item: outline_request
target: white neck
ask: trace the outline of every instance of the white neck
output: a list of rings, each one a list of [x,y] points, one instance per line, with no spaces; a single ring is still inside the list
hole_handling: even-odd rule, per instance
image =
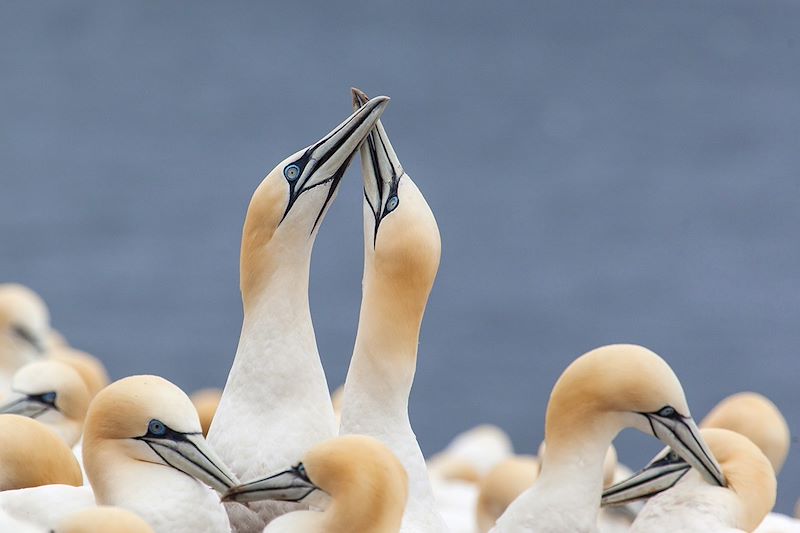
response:
[[[679,531],[689,533],[707,533],[717,531],[728,531],[736,527],[737,512],[739,503],[735,495],[728,489],[709,485],[704,481],[696,470],[692,469],[673,487],[651,498],[640,512],[631,527],[630,532],[647,533],[659,531]]]
[[[118,506],[133,511],[150,524],[157,533],[187,533],[199,531],[212,531],[226,533],[231,530],[227,515],[215,492],[195,479],[168,466],[140,461],[109,455],[106,460],[114,462],[112,466],[109,462],[106,475],[96,476],[91,479],[96,501],[100,505]]]
[[[618,430],[603,424],[597,424],[592,428],[586,428],[582,434],[576,432],[572,441],[568,443],[552,442],[548,440],[540,474],[534,485],[519,496],[508,508],[498,521],[494,532],[535,532],[566,531],[578,533],[592,533],[597,531],[597,522],[603,483],[603,464],[607,450]]]
[[[317,349],[308,300],[310,249],[297,262],[283,262],[273,274],[257,299],[245,307],[245,315],[237,353],[217,412],[209,433],[209,443],[242,480],[295,464],[314,444],[335,435],[335,421],[326,380]]]
[[[403,464],[409,476],[409,498],[403,518],[402,531],[446,531],[446,525],[437,510],[425,461],[408,418],[408,400],[415,372],[419,324],[400,324],[397,317],[384,316],[370,306],[370,284],[366,282],[355,346],[344,389],[340,434],[361,434],[375,437],[387,445]]]

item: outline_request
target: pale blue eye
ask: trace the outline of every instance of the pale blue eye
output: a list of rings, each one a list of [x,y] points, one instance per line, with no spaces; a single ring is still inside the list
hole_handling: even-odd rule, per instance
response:
[[[670,417],[675,416],[676,412],[674,408],[670,406],[666,406],[660,410],[658,414],[663,417]]]
[[[397,196],[393,196],[388,199],[386,206],[386,212],[390,212],[397,208],[397,207],[399,203],[399,199]]]
[[[297,180],[300,175],[300,169],[297,165],[293,164],[288,166],[284,170],[284,174],[287,180],[292,181]]]
[[[42,399],[45,403],[54,404],[57,396],[55,392],[49,392],[42,395]]]
[[[148,429],[149,433],[156,436],[163,436],[166,432],[166,427],[163,423],[159,421],[154,419],[149,422]]]

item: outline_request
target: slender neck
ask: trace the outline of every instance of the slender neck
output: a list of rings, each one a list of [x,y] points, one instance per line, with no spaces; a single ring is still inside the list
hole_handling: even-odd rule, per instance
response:
[[[403,281],[380,275],[368,261],[365,270],[362,300],[355,346],[344,389],[340,434],[355,433],[369,435],[381,440],[398,456],[409,476],[409,498],[404,519],[404,527],[410,521],[420,520],[436,530],[444,530],[444,525],[434,506],[432,491],[425,461],[408,418],[408,401],[415,373],[419,332],[430,286],[420,295],[419,288],[403,286]]]
[[[209,440],[229,466],[239,475],[258,474],[296,462],[313,444],[335,435],[335,421],[325,376],[320,360],[311,319],[308,296],[310,245],[303,253],[291,249],[266,277],[262,288],[256,294],[248,293],[244,298],[244,320],[236,356],[216,415],[209,434]],[[242,449],[252,450],[253,454],[241,454]]]
[[[542,462],[540,474],[534,485],[513,502],[498,522],[499,531],[512,531],[543,524],[575,532],[596,532],[597,515],[599,511],[603,482],[603,465],[606,453],[613,439],[623,426],[609,414],[591,414],[587,412],[583,420],[570,420],[570,431],[556,430],[555,424],[548,423],[545,436],[546,448]]]

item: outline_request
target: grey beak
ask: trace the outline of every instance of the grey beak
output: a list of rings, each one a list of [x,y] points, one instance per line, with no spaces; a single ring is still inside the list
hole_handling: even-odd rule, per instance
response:
[[[720,486],[726,486],[726,482],[721,469],[703,439],[697,426],[691,417],[685,417],[676,413],[671,416],[662,416],[657,413],[642,413],[648,420],[654,436],[670,447],[691,466],[697,469],[708,483]]]
[[[249,502],[267,500],[275,500],[296,502],[302,500],[319,488],[310,481],[298,466],[288,470],[267,477],[234,487],[223,495],[222,501]]]
[[[360,154],[365,198],[375,217],[375,233],[373,240],[377,237],[378,228],[383,217],[393,210],[397,208],[399,201],[397,190],[400,179],[404,173],[403,168],[391,143],[382,123],[379,119],[360,148]],[[354,108],[358,108],[368,101],[367,95],[359,89],[351,88]]]
[[[626,504],[638,500],[651,497],[672,487],[692,468],[689,464],[668,447],[660,453],[644,468],[627,479],[611,486],[604,490],[601,501],[601,505],[606,506]]]
[[[36,418],[51,410],[57,410],[54,404],[43,399],[44,395],[27,395],[0,406],[0,414],[14,414],[31,418]]]
[[[214,452],[200,433],[179,433],[170,438],[138,437],[143,441],[170,466],[199,480],[218,492],[223,493],[232,487],[238,484],[237,478]]]
[[[298,166],[299,176],[289,183],[289,200],[284,214],[284,218],[299,197],[306,191],[327,183],[331,184],[326,198],[315,223],[315,228],[326,207],[333,197],[344,174],[355,152],[383,113],[390,99],[385,96],[379,96],[368,101],[337,127],[317,142],[306,149],[301,157],[292,164]]]

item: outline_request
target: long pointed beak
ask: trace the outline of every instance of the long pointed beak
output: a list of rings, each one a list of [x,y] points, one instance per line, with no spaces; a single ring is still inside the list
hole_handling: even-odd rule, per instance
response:
[[[254,481],[234,487],[223,495],[222,501],[249,502],[267,500],[275,500],[296,502],[304,499],[316,490],[320,489],[299,473],[297,469],[293,468],[259,480]]]
[[[611,486],[604,490],[601,501],[602,506],[621,505],[653,496],[674,486],[691,468],[689,464],[669,448],[658,455],[644,468],[627,479]]]
[[[36,418],[51,410],[57,410],[53,405],[39,400],[35,397],[29,396],[24,396],[0,406],[0,414],[13,414],[23,416],[30,418]]]
[[[643,415],[647,417],[654,435],[660,440],[671,448],[690,465],[698,470],[707,482],[719,486],[726,486],[726,481],[719,465],[703,439],[697,426],[692,418],[679,416],[671,417],[665,417],[652,413]]]
[[[399,200],[397,190],[400,178],[405,173],[382,123],[379,119],[360,148],[360,154],[365,196],[375,218],[375,238],[382,218],[397,207]],[[356,109],[368,102],[368,96],[358,88],[352,88],[353,105]]]
[[[328,193],[314,227],[337,190],[339,183],[355,152],[383,113],[390,100],[388,96],[379,96],[368,101],[338,126],[317,142],[307,148],[296,164],[302,169],[299,177],[290,183],[290,195],[284,218],[299,196],[308,190],[327,183],[331,183]]]
[[[238,484],[237,478],[210,447],[201,433],[181,433],[177,439],[165,438],[140,437],[139,439],[147,443],[162,460],[170,466],[199,480],[218,492],[223,493]]]

